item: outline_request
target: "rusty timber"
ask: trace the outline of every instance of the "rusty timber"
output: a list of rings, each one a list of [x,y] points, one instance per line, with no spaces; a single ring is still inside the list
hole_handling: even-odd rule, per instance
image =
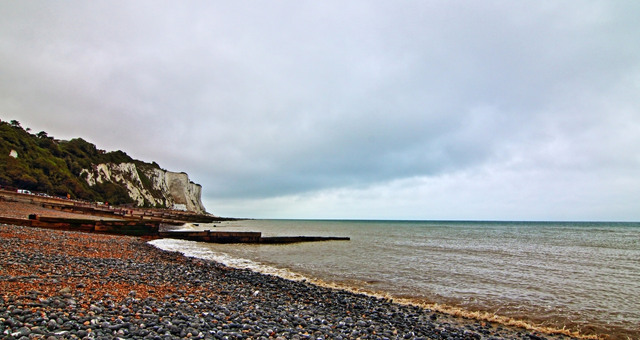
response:
[[[41,206],[47,209],[76,214],[86,215],[86,218],[78,218],[56,217],[31,214],[27,218],[20,218],[0,216],[0,223],[11,224],[50,229],[125,235],[143,237],[147,239],[172,238],[213,243],[285,244],[289,243],[340,240],[349,240],[348,237],[283,236],[269,237],[262,237],[261,232],[251,232],[201,231],[161,231],[161,225],[181,225],[185,223],[210,223],[238,219],[217,217],[212,215],[164,209],[151,209],[115,207],[54,197],[49,197],[19,193],[12,191],[0,190],[0,201],[16,202]]]

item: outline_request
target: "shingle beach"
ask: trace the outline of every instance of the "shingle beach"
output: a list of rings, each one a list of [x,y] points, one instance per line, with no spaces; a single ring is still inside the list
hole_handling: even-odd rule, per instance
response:
[[[230,268],[214,262],[186,257],[181,254],[159,250],[140,238],[42,229],[0,224],[0,336],[6,339],[109,339],[113,338],[160,339],[186,338],[193,339],[416,339],[516,339],[568,338],[561,336],[551,336],[520,329],[454,317],[418,307],[397,304],[385,299],[317,286],[307,282],[297,282],[244,270]]]

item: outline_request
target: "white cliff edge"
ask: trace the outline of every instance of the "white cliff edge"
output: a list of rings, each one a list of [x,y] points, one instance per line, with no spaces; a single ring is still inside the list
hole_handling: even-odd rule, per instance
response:
[[[201,201],[201,186],[190,181],[186,173],[177,173],[155,168],[146,168],[138,167],[133,163],[107,163],[95,165],[90,169],[83,169],[80,174],[90,186],[100,183],[110,182],[120,184],[127,189],[131,198],[140,206],[147,204],[154,206],[165,206],[169,208],[175,207],[179,209],[184,208],[189,211],[200,213],[205,213],[206,211]],[[140,173],[145,177],[146,186],[141,178]]]

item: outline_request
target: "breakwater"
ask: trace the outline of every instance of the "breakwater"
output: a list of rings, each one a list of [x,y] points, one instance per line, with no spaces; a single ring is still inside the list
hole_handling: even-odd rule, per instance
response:
[[[210,223],[231,220],[235,220],[232,218],[225,218],[203,213],[166,209],[155,209],[144,208],[111,206],[107,204],[74,200],[57,197],[44,196],[22,193],[6,190],[0,190],[0,201],[12,202],[30,204],[55,211],[95,217],[114,218],[135,221],[148,221],[169,224],[178,225],[189,222],[194,223]]]
[[[211,243],[238,243],[261,244],[285,244],[305,242],[334,241],[349,241],[350,237],[332,237],[310,236],[281,236],[263,237],[261,232],[234,231],[215,231],[206,230],[202,231],[176,231],[158,232],[158,238],[169,238],[186,240]]]
[[[0,223],[12,224],[49,229],[138,236],[148,239],[171,238],[212,243],[231,243],[282,244],[306,242],[349,240],[349,237],[303,236],[281,236],[263,237],[260,232],[241,231],[235,232],[206,230],[202,231],[162,231],[162,226],[175,226],[187,223],[202,223],[235,220],[215,217],[210,215],[201,215],[179,211],[172,211],[153,209],[124,209],[48,197],[44,197],[6,191],[0,191],[0,206],[9,209],[0,209]],[[22,213],[8,212],[12,210],[21,210]]]

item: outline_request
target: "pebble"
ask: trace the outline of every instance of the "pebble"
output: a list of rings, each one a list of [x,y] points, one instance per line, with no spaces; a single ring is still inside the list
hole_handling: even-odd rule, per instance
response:
[[[0,268],[10,271],[0,283],[10,293],[0,294],[0,337],[16,338],[161,339],[356,339],[569,339],[559,335],[544,335],[506,326],[488,329],[479,322],[457,318],[412,306],[401,305],[379,298],[316,286],[306,282],[297,282],[244,270],[231,269],[218,263],[185,257],[177,253],[161,251],[135,238],[85,234],[0,225],[0,231],[6,236],[0,237]],[[112,256],[93,257],[65,254],[70,245],[110,249]],[[31,268],[38,268],[40,275],[30,276]],[[57,281],[48,281],[48,275],[54,273]]]

